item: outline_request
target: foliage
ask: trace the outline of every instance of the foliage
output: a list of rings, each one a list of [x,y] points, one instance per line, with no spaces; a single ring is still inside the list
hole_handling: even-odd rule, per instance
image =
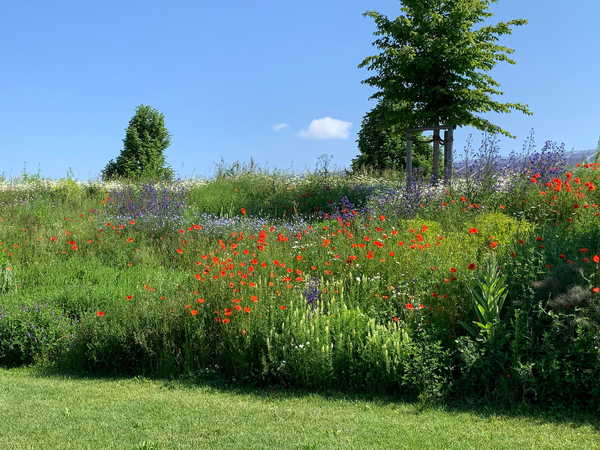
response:
[[[170,136],[164,124],[164,115],[152,107],[145,105],[139,105],[134,116],[130,121],[123,141],[124,145],[123,149],[115,161],[111,160],[102,172],[103,180],[121,179],[132,180],[169,180],[173,178],[173,170],[165,166],[165,159],[163,153],[170,144]]]
[[[468,324],[464,324],[468,331],[475,337],[481,335],[484,341],[488,342],[494,339],[496,330],[500,323],[500,314],[505,300],[508,294],[506,280],[497,266],[496,260],[492,255],[485,259],[478,278],[474,286],[468,286],[468,290],[472,301],[473,309],[476,315],[476,320],[472,322],[477,328],[475,329]]]
[[[463,179],[448,187],[419,185],[408,191],[396,179],[370,178],[363,174],[341,175],[327,171],[296,177],[259,172],[232,174],[201,183],[79,185],[69,180],[0,192],[0,252],[7,281],[0,291],[3,364],[24,364],[36,359],[50,361],[57,369],[158,376],[216,373],[236,382],[319,388],[332,387],[385,393],[421,401],[474,400],[539,403],[563,402],[594,410],[600,395],[593,382],[600,374],[597,361],[600,330],[600,239],[598,165],[584,164],[570,172],[552,173],[545,182],[537,173],[512,171],[496,191],[474,198]],[[471,337],[460,324],[480,322],[486,331]],[[537,166],[550,168],[551,156],[534,160]],[[473,310],[473,297],[482,309]],[[36,312],[33,305],[49,305]]]
[[[373,186],[349,177],[311,175],[301,178],[277,174],[244,173],[235,177],[217,177],[214,181],[190,189],[188,196],[188,204],[197,216],[206,214],[230,219],[242,215],[242,207],[248,217],[266,219],[284,219],[295,218],[312,219],[330,211],[344,195],[359,208],[364,204]]]
[[[493,241],[499,245],[494,249],[512,249],[513,245],[520,240],[525,239],[529,239],[534,229],[533,225],[524,220],[520,220],[500,212],[490,212],[478,215],[472,223],[474,227],[478,230],[478,234],[483,238],[484,245],[488,248]]]
[[[525,24],[526,20],[518,19],[473,29],[475,25],[492,16],[489,7],[493,0],[434,0],[425,3],[421,0],[403,0],[402,15],[393,20],[372,10],[364,14],[373,18],[377,26],[375,45],[382,53],[365,58],[359,66],[377,72],[362,82],[379,89],[371,98],[382,98],[398,106],[388,114],[390,124],[400,124],[404,129],[442,124],[454,127],[469,125],[481,130],[512,136],[507,131],[476,114],[490,111],[503,112],[518,110],[527,114],[531,114],[526,105],[515,103],[501,103],[492,99],[492,95],[501,95],[498,83],[486,73],[501,61],[515,63],[509,56],[514,50],[496,43],[500,37],[511,33],[511,27]]]
[[[0,366],[17,366],[47,359],[54,359],[68,338],[73,328],[73,322],[63,314],[61,310],[51,305],[44,304],[22,305],[15,307],[10,306],[6,309],[0,304]]]
[[[367,168],[381,171],[387,169],[401,170],[405,168],[405,137],[400,127],[396,125],[390,125],[390,121],[385,118],[389,113],[386,102],[380,101],[373,109],[364,116],[358,136],[357,142],[360,153],[352,162],[353,171]],[[426,142],[421,132],[414,135],[413,156],[413,165],[424,177],[431,173],[432,146]]]
[[[129,185],[123,188],[109,190],[107,203],[110,215],[116,219],[131,220],[160,229],[168,226],[179,225],[182,221],[188,193],[186,189],[180,186],[159,186],[154,184],[145,183],[136,185]]]
[[[8,261],[6,261],[4,255],[0,252],[0,294],[4,294],[13,291],[15,287],[16,283],[16,278],[14,272],[14,268],[8,265]]]

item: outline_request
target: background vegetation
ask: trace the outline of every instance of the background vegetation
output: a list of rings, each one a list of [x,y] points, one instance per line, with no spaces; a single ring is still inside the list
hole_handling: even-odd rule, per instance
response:
[[[597,164],[564,169],[563,149],[551,143],[513,160],[498,159],[493,140],[486,140],[464,168],[464,176],[450,187],[418,185],[407,191],[400,177],[374,178],[359,174],[341,176],[325,172],[298,177],[243,170],[200,183],[81,185],[68,178],[50,186],[36,179],[1,191],[0,363],[8,367],[41,362],[65,371],[156,376],[217,373],[237,382],[318,388],[344,386],[348,390],[390,394],[398,398],[448,402],[459,400],[559,404],[597,410],[600,392],[595,381],[600,374],[600,232]]]

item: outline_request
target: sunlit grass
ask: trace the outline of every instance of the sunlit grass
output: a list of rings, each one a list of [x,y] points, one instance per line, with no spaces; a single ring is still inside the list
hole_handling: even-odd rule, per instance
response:
[[[589,449],[600,448],[599,422],[588,416],[567,416],[523,410],[503,411],[491,408],[463,409],[424,409],[388,398],[373,398],[335,394],[318,394],[274,388],[258,390],[236,387],[219,382],[195,383],[144,379],[82,379],[43,375],[32,369],[0,370],[0,448],[21,449],[94,449],[98,448],[151,449],[185,448],[296,449],[350,448],[363,449],[465,449],[470,448],[511,449]]]

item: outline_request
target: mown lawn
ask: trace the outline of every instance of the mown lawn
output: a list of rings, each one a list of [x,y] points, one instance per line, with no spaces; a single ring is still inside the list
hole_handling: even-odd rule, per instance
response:
[[[585,449],[600,448],[600,419],[524,411],[500,412],[489,407],[470,410],[421,409],[415,404],[393,402],[387,399],[335,394],[311,394],[279,388],[257,389],[232,387],[219,382],[196,382],[151,380],[142,378],[123,379],[73,378],[45,374],[38,369],[20,368],[0,371],[0,449],[89,449],[125,448],[142,449],[184,448],[233,448],[312,449],[335,448],[385,449],[404,448],[466,449],[471,448],[517,449],[536,448]]]

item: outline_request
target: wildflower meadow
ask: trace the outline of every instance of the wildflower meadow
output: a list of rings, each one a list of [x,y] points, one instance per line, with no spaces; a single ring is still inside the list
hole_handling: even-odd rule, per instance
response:
[[[4,183],[0,195],[0,365],[10,367],[34,364],[54,367],[58,372],[163,377],[216,374],[241,384],[290,386],[318,390],[326,388],[388,394],[400,399],[445,402],[460,400],[537,404],[561,404],[599,411],[600,389],[600,164],[590,162],[566,166],[563,148],[551,142],[524,155],[501,159],[495,141],[487,139],[449,184],[404,186],[402,174],[393,176],[317,171],[300,176],[254,170],[221,173],[210,180],[152,184],[80,183],[68,178],[51,183],[32,176]]]

